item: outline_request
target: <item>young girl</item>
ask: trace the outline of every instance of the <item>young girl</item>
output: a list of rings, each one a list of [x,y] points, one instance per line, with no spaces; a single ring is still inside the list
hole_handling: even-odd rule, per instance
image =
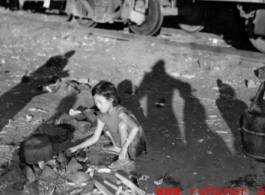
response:
[[[121,100],[114,85],[107,81],[100,81],[92,90],[92,95],[94,99],[95,104],[100,111],[100,114],[98,115],[97,126],[93,135],[93,136],[82,143],[76,146],[69,149],[72,153],[78,150],[92,145],[96,143],[99,139],[103,130],[105,130],[105,132],[110,138],[113,145],[110,147],[103,149],[107,152],[117,154],[119,157],[117,161],[112,163],[108,168],[118,169],[129,165],[133,163],[132,159],[133,160],[144,151],[146,152],[146,139],[143,131],[141,127],[136,119],[127,109],[120,105]],[[104,127],[108,127],[106,131]]]

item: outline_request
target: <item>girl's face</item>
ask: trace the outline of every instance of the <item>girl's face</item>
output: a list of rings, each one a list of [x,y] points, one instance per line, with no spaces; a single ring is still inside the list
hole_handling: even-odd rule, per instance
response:
[[[96,95],[98,94],[94,95],[94,100],[95,104],[99,110],[103,113],[104,113],[108,112],[112,107],[113,109],[113,103],[112,105],[113,99],[108,99],[105,97],[101,95]]]

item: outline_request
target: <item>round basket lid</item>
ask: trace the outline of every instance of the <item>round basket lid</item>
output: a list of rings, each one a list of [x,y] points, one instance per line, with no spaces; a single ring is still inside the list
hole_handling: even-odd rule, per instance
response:
[[[44,135],[34,135],[23,142],[22,147],[25,149],[31,149],[43,147],[43,146],[51,144],[51,143],[48,137]]]
[[[48,137],[44,135],[33,135],[23,142],[22,143],[20,147],[20,160],[25,163],[30,164],[36,164],[41,161],[47,162],[48,161],[53,158],[53,149],[52,144]]]

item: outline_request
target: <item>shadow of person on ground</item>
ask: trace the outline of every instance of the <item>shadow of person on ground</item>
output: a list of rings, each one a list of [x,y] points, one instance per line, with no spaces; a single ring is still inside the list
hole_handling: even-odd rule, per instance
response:
[[[174,91],[176,88],[175,79],[169,76],[165,71],[165,65],[164,61],[160,60],[152,67],[152,72],[145,74],[143,79],[139,86],[138,91],[135,97],[141,103],[144,110],[145,110],[146,116],[145,126],[149,127],[145,129],[147,137],[152,137],[153,139],[152,143],[150,143],[150,147],[155,147],[158,143],[155,139],[170,139],[170,141],[165,142],[163,145],[166,147],[172,147],[172,142],[176,142],[176,138],[182,139],[179,133],[179,123],[172,108],[172,106]]]
[[[40,95],[44,95],[43,91],[36,89],[40,86],[50,84],[50,78],[56,75],[61,78],[68,76],[68,72],[63,70],[68,63],[69,58],[73,56],[76,51],[72,50],[62,55],[52,56],[44,65],[39,68],[22,79],[22,80],[19,84],[15,86],[0,97],[0,101],[5,105],[0,108],[0,112],[2,115],[2,119],[4,119],[4,123],[1,123],[1,129],[7,124],[8,120],[12,120],[17,113],[24,109],[27,104],[31,102],[34,97]],[[12,160],[8,167],[9,171],[6,175],[11,175],[15,178],[11,181],[7,187],[9,194],[15,194],[23,192],[24,187],[26,181],[30,181],[26,177],[27,173],[25,174],[21,161],[19,148],[19,146],[13,154]],[[71,107],[75,103],[76,99],[75,97],[67,97],[63,98],[57,108],[56,113],[65,111]],[[33,186],[29,188],[36,191],[31,191],[31,194],[38,194],[38,185],[35,186],[36,182],[32,182]],[[41,123],[32,133],[32,134],[36,133],[42,125]],[[27,137],[21,137],[26,141]]]
[[[150,158],[150,162],[141,164],[141,170],[146,174],[156,178],[162,175],[169,174],[176,180],[180,182],[187,190],[192,187],[200,186],[204,188],[207,184],[211,184],[220,187],[227,178],[243,173],[241,166],[239,169],[235,162],[243,164],[242,159],[232,157],[231,153],[223,139],[209,128],[206,122],[207,116],[206,111],[203,105],[195,95],[196,91],[189,83],[176,78],[171,77],[165,70],[165,62],[161,59],[152,67],[152,71],[145,74],[138,91],[136,95],[137,99],[141,102],[146,113],[145,131],[150,148],[148,154]],[[163,187],[168,187],[166,183]]]
[[[244,112],[247,107],[247,104],[243,101],[239,99],[237,99],[235,90],[229,85],[224,83],[221,79],[217,79],[216,83],[219,91],[219,96],[216,100],[216,105],[222,115],[222,116],[228,127],[231,131],[233,136],[233,147],[236,153],[237,152],[241,151],[241,138],[239,130],[238,131],[239,126],[239,122],[240,118]]]
[[[133,85],[132,81],[125,79],[118,84],[117,89],[119,94],[121,98],[121,105],[123,106],[132,112],[136,118],[143,128],[144,130],[145,119],[146,121],[142,106],[141,105],[139,101],[136,97],[135,95],[139,92],[137,92],[137,87],[134,85]]]
[[[50,79],[56,75],[61,78],[69,76],[68,71],[63,70],[68,63],[69,58],[73,56],[75,52],[74,50],[68,52],[63,55],[59,55],[51,57],[46,63],[36,70],[28,75],[22,78],[21,82],[5,93],[0,97],[0,101],[2,106],[0,108],[1,118],[2,122],[0,124],[0,132],[4,126],[8,124],[9,120],[12,120],[16,114],[22,110],[32,99],[34,97],[44,93],[36,89],[41,85],[45,85],[50,84]]]

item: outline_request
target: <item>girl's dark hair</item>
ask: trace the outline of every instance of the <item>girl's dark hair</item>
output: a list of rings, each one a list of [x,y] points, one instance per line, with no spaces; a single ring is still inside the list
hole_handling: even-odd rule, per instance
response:
[[[117,90],[114,85],[113,83],[106,81],[102,80],[104,81],[101,81],[96,85],[92,88],[92,96],[98,95],[102,95],[103,96],[107,99],[113,98],[113,102],[112,102],[114,107],[120,104],[121,102],[121,100],[118,94]]]

